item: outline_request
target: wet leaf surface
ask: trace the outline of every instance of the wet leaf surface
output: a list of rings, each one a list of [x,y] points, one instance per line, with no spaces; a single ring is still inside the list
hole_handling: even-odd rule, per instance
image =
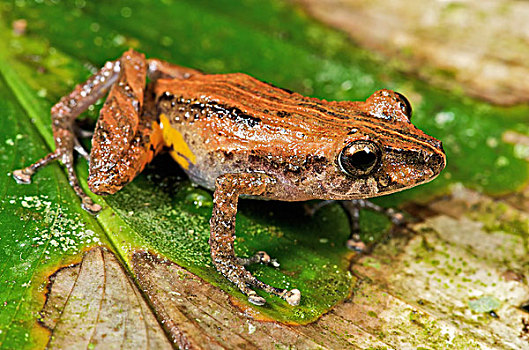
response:
[[[47,335],[39,329],[34,330],[36,317],[44,298],[44,285],[47,271],[52,271],[58,266],[66,264],[73,259],[83,247],[107,242],[97,221],[77,206],[69,205],[77,200],[71,191],[60,191],[69,186],[65,176],[57,165],[44,169],[40,178],[31,185],[19,186],[11,178],[10,171],[38,157],[47,150],[38,130],[25,119],[26,112],[6,85],[4,80],[0,77],[0,161],[3,174],[0,178],[0,187],[2,191],[0,214],[1,227],[0,244],[0,294],[1,298],[0,319],[0,345],[9,348],[18,348],[40,342]]]
[[[254,309],[246,309],[234,299],[229,303],[225,294],[173,263],[144,252],[134,253],[133,268],[141,287],[164,322],[178,331],[184,329],[190,344],[207,338],[208,344],[218,344],[224,348],[242,347],[272,348],[276,345],[304,348],[318,346],[325,349],[346,348],[420,348],[489,349],[519,349],[527,347],[527,340],[522,335],[528,312],[522,308],[527,302],[529,287],[525,279],[527,272],[527,244],[522,242],[527,235],[528,215],[502,203],[461,187],[455,187],[452,196],[432,202],[424,222],[411,226],[408,234],[398,234],[352,265],[352,270],[358,278],[351,298],[336,306],[315,322],[305,326],[281,325],[258,321],[265,316]],[[490,216],[506,216],[526,227],[523,232],[489,227]],[[473,208],[477,203],[482,203],[478,211]]]

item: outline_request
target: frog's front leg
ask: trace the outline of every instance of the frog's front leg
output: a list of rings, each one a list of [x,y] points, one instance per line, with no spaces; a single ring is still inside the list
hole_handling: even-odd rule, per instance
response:
[[[258,305],[265,304],[265,299],[259,296],[250,287],[260,288],[271,294],[277,295],[292,305],[298,305],[301,297],[299,289],[288,290],[273,287],[260,281],[244,268],[243,263],[248,261],[236,257],[234,252],[235,226],[238,199],[239,195],[263,195],[266,191],[267,185],[274,181],[269,176],[259,173],[243,173],[239,174],[226,174],[217,178],[214,195],[214,204],[212,216],[210,222],[211,229],[209,242],[211,249],[211,255],[215,266],[218,271],[237,286],[248,298],[249,302]],[[265,261],[268,255],[264,252]]]

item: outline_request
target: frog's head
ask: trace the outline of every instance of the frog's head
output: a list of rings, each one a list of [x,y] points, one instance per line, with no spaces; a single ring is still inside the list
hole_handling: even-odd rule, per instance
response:
[[[353,127],[347,133],[336,147],[335,162],[335,181],[331,181],[335,187],[331,191],[338,197],[354,198],[379,196],[408,188],[434,179],[445,166],[446,160],[441,142],[418,129],[411,123],[411,105],[403,95],[389,90],[380,90],[367,99],[366,102],[355,106],[360,109]]]

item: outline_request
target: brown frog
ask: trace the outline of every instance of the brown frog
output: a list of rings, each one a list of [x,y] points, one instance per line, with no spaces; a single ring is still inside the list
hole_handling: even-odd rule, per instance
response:
[[[299,304],[301,293],[297,288],[289,291],[268,285],[255,278],[244,266],[251,263],[275,263],[264,251],[250,258],[239,258],[234,254],[235,222],[238,198],[244,196],[286,201],[302,201],[314,199],[340,200],[351,217],[352,235],[348,245],[360,251],[364,247],[358,236],[358,213],[360,208],[367,208],[385,213],[395,222],[401,222],[402,216],[392,210],[378,207],[364,199],[396,192],[430,181],[440,173],[446,161],[441,142],[411,125],[411,107],[404,95],[388,90],[377,91],[364,102],[328,101],[311,98],[265,83],[241,73],[209,75],[154,59],[147,59],[141,54],[129,49],[120,59],[109,62],[97,73],[60,100],[51,111],[56,150],[27,168],[14,171],[13,175],[18,182],[29,183],[33,174],[41,167],[57,159],[65,166],[71,186],[80,198],[85,209],[95,213],[102,209],[80,187],[73,168],[73,151],[77,150],[89,160],[88,186],[95,194],[113,194],[129,182],[161,151],[167,150],[194,182],[214,191],[214,205],[211,220],[210,246],[212,259],[218,271],[237,286],[253,304],[262,305],[266,301],[251,288],[260,288],[285,300],[292,305]],[[103,95],[110,91],[97,121],[90,156],[79,145],[73,131],[75,118]]]

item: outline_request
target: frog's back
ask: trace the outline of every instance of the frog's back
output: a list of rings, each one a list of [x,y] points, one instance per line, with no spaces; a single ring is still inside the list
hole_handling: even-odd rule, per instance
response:
[[[351,124],[351,107],[361,106],[362,102],[348,102],[347,111],[338,103],[303,96],[285,89],[279,88],[241,73],[234,74],[198,75],[186,80],[162,80],[158,82],[156,91],[160,102],[161,112],[166,114],[172,123],[195,123],[207,120],[211,126],[217,125],[224,133],[234,132],[234,136],[243,137],[248,141],[253,138],[278,142],[282,140],[298,142],[299,136],[303,133],[305,142],[314,137],[318,138],[324,135],[330,135],[334,130],[340,133]]]

